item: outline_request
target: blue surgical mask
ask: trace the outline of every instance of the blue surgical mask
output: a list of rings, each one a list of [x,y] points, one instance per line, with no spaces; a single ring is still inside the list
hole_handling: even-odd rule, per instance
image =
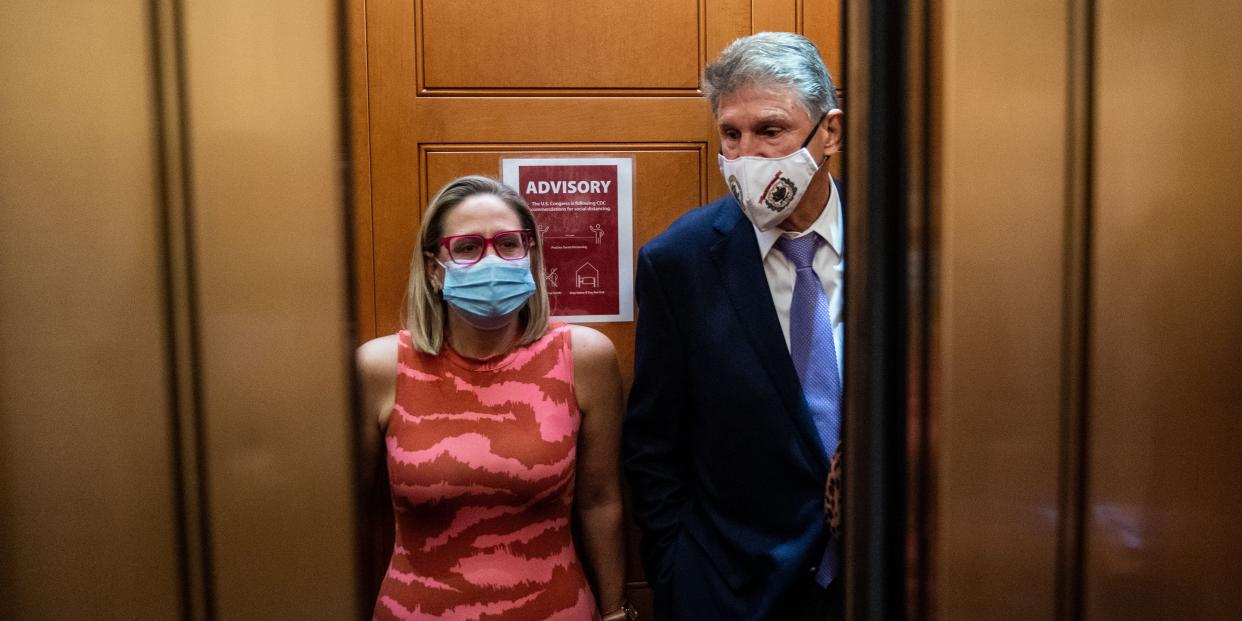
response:
[[[516,260],[506,260],[494,255],[489,255],[473,265],[460,265],[450,262],[442,265],[445,269],[442,297],[468,324],[481,329],[494,329],[506,325],[535,291],[535,284],[531,273],[529,257]]]

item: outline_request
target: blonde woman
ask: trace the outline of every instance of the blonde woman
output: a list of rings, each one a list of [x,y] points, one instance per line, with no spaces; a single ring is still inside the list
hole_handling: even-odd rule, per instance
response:
[[[618,462],[622,391],[614,347],[607,337],[587,327],[550,322],[540,242],[534,217],[520,195],[492,178],[471,176],[450,181],[427,207],[410,267],[404,331],[367,342],[357,351],[365,408],[378,424],[369,426],[372,447],[385,449],[396,525],[395,547],[374,610],[375,619],[624,619],[633,615],[623,600],[623,557]],[[570,525],[578,517],[583,549],[576,551]]]

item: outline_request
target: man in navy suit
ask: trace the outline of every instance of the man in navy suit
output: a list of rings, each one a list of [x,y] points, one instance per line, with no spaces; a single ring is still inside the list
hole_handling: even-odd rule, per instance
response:
[[[841,304],[844,235],[841,196],[825,164],[841,145],[844,130],[833,83],[816,48],[806,38],[791,33],[761,33],[734,41],[704,72],[704,86],[721,140],[720,167],[732,193],[681,217],[639,251],[636,281],[638,304],[635,377],[624,425],[624,464],[632,488],[634,514],[643,531],[642,552],[647,577],[654,590],[657,619],[840,619],[841,585],[838,547],[825,526],[824,491],[831,457],[839,439]],[[812,327],[818,330],[818,353],[808,355],[802,334]],[[796,266],[791,244],[807,236],[810,245]],[[819,297],[802,296],[803,278]]]

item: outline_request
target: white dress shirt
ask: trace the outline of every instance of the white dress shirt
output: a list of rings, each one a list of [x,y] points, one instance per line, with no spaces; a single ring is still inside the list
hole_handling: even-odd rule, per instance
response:
[[[765,232],[755,229],[765,273],[787,348],[790,348],[790,312],[797,269],[781,251],[772,249],[782,235],[793,239],[816,231],[827,243],[819,244],[813,259],[813,269],[819,277],[828,300],[839,374],[843,371],[843,347],[844,335],[842,317],[842,297],[844,274],[844,238],[842,208],[838,191],[833,180],[833,190],[823,211],[807,230],[799,233],[790,232],[775,228]]]

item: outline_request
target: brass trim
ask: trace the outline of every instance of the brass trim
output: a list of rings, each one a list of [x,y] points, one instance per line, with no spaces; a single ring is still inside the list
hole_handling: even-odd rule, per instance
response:
[[[1056,601],[1057,619],[1080,620],[1083,614],[1085,525],[1087,498],[1089,364],[1092,200],[1094,43],[1094,0],[1080,0],[1069,4],[1068,22],[1065,193],[1062,334],[1061,418],[1056,572]]]
[[[177,0],[151,0],[150,9],[153,60],[153,82],[161,208],[162,244],[170,395],[172,399],[170,421],[177,520],[181,600],[184,620],[201,621],[214,617],[212,569],[205,455],[202,444],[201,386],[197,375],[199,344],[192,227],[193,213],[189,152],[189,133],[184,72],[185,63],[181,1]]]

